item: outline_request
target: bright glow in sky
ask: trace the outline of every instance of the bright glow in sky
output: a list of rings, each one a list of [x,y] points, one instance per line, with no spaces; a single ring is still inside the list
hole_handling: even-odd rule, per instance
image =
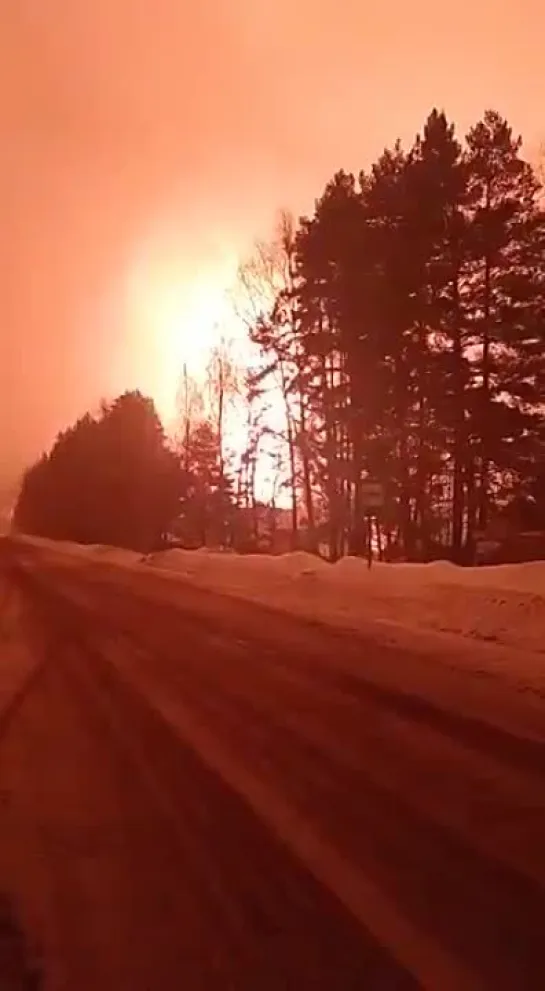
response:
[[[168,423],[176,413],[176,396],[184,366],[190,375],[199,379],[203,377],[212,350],[222,337],[244,336],[244,328],[234,320],[228,292],[234,278],[235,265],[226,265],[190,276],[167,265],[163,269],[159,266],[155,271],[139,267],[132,271],[128,283],[127,318],[132,330],[146,346],[148,362],[148,377],[154,381],[154,397],[161,415]]]
[[[336,169],[365,167],[398,137],[409,144],[434,105],[444,108],[462,134],[490,106],[498,109],[524,137],[531,155],[545,137],[543,97],[544,0],[462,0],[456,5],[429,0],[393,0],[385,6],[354,0],[277,0],[276,4],[243,0],[0,0],[0,428],[0,466],[11,476],[54,439],[55,432],[106,397],[135,386],[156,397],[163,413],[172,405],[180,358],[201,355],[223,311],[219,299],[230,282],[232,259],[248,252],[254,237],[267,234],[280,207],[306,212]]]

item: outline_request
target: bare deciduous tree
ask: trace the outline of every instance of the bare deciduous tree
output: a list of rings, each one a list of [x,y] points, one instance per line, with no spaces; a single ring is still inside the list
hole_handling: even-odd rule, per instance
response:
[[[280,214],[273,238],[269,242],[257,241],[253,254],[240,268],[236,301],[237,312],[248,328],[252,341],[259,347],[264,363],[254,376],[259,384],[271,383],[272,389],[280,395],[284,412],[284,435],[287,455],[291,496],[292,541],[294,547],[298,542],[299,520],[299,490],[301,486],[309,532],[314,535],[315,521],[310,446],[308,442],[308,410],[304,387],[305,355],[300,345],[297,309],[295,295],[295,226],[292,216],[285,211]]]

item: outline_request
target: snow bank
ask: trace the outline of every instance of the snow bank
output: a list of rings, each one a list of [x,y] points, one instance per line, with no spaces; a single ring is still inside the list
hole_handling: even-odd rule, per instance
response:
[[[145,563],[154,567],[184,575],[193,578],[208,577],[227,583],[230,587],[239,586],[245,588],[260,579],[265,582],[273,584],[283,584],[288,580],[326,573],[330,567],[325,561],[305,552],[295,552],[284,555],[272,556],[261,554],[240,556],[232,553],[210,551],[203,549],[196,551],[186,551],[178,549],[172,549],[149,555],[145,558]]]
[[[98,560],[114,564],[134,564],[139,563],[142,559],[142,554],[133,550],[106,545],[97,544],[89,546],[88,551],[90,555]]]
[[[107,563],[126,565],[136,564],[142,560],[142,556],[139,552],[109,545],[98,544],[90,545],[67,541],[54,541],[43,538],[23,536],[18,538],[26,543],[40,547],[53,555],[60,555],[64,558],[68,557],[81,558],[92,558]]]
[[[144,558],[135,552],[102,545],[84,546],[75,544],[32,541],[47,546],[48,550],[76,564],[81,557],[124,567],[144,567],[159,571],[172,580],[184,580],[202,588],[231,594],[247,600],[272,606],[309,618],[356,630],[370,621],[377,621],[417,631],[430,630],[453,634],[545,655],[545,562],[474,568],[460,568],[444,560],[428,564],[375,564],[370,572],[364,560],[346,557],[334,565],[303,551],[278,556],[254,555],[241,556],[233,553],[207,550],[189,551],[174,549],[153,553]],[[545,656],[542,672],[545,680]]]
[[[276,606],[304,616],[355,629],[364,622],[378,620],[411,628],[441,631],[545,654],[545,562],[476,568],[459,568],[449,562],[435,562],[431,564],[376,564],[370,572],[364,560],[348,557],[333,565],[311,555],[299,552],[276,557],[261,555],[239,556],[217,552],[194,552],[175,549],[154,554],[145,559],[145,564],[180,576],[204,588],[226,592],[254,601]]]

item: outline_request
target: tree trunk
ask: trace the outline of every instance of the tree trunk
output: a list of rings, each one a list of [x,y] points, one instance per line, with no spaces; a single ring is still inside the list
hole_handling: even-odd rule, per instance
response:
[[[350,399],[349,418],[349,434],[351,443],[353,496],[352,503],[352,514],[350,522],[349,552],[355,556],[365,556],[367,552],[367,543],[365,535],[365,515],[363,501],[362,487],[364,467],[364,450],[365,420],[361,405],[361,391],[360,370],[356,361],[353,358],[347,368]],[[368,390],[367,399],[371,406],[375,405],[372,401]]]
[[[253,456],[250,463],[249,482],[249,490],[248,494],[251,511],[252,529],[253,536],[256,543],[259,543],[259,522],[257,509],[256,486],[257,456]]]
[[[316,551],[316,530],[310,461],[308,449],[307,432],[307,422],[304,398],[301,389],[299,393],[300,411],[301,451],[303,482],[303,488],[307,520],[309,547],[312,551]]]
[[[285,409],[286,431],[290,472],[291,494],[291,541],[292,549],[295,550],[298,544],[298,516],[297,493],[297,483],[296,476],[297,472],[295,442],[295,434],[293,420],[293,415],[290,406],[289,400],[288,385],[284,363],[280,358],[278,366],[280,373],[281,386]]]
[[[324,448],[326,463],[326,495],[328,510],[329,561],[333,562],[338,560],[340,553],[339,546],[342,523],[339,510],[337,459],[337,443],[335,417],[331,406],[330,397],[333,393],[335,371],[330,359],[329,366],[327,360],[324,356],[321,360],[321,373],[322,383],[320,391],[324,401],[324,421],[325,443]]]
[[[459,287],[459,274],[457,270],[453,282],[454,342],[454,400],[455,404],[454,421],[453,465],[452,524],[452,552],[454,560],[461,562],[463,541],[464,501],[464,470],[466,455],[465,392],[463,338],[460,320]]]
[[[490,412],[490,304],[491,282],[491,262],[488,254],[485,260],[484,287],[485,298],[484,302],[482,356],[482,407],[480,420],[481,428],[481,471],[478,506],[478,527],[482,532],[486,529],[488,518],[489,460],[489,436],[490,432],[488,419]]]
[[[467,506],[467,520],[466,543],[470,560],[473,564],[475,557],[475,552],[476,540],[475,535],[477,527],[477,505],[476,498],[477,494],[475,486],[475,467],[472,455],[469,452],[466,464],[466,484]]]
[[[418,447],[416,473],[415,514],[417,534],[425,545],[429,546],[428,507],[428,494],[427,490],[428,480],[428,472],[426,462],[426,441],[425,437],[426,423],[426,403],[422,388],[418,404]]]
[[[409,557],[412,553],[411,519],[409,481],[410,481],[409,470],[408,440],[406,430],[402,425],[399,446],[399,481],[400,485],[398,515],[398,542],[402,545],[405,556]]]

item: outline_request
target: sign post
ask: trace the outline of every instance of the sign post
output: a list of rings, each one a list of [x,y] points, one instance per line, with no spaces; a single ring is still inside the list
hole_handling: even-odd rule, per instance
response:
[[[361,492],[362,502],[367,524],[367,561],[369,570],[372,566],[373,557],[372,538],[372,520],[376,519],[377,511],[383,508],[385,501],[385,495],[382,483],[371,478],[363,480],[361,484]]]

